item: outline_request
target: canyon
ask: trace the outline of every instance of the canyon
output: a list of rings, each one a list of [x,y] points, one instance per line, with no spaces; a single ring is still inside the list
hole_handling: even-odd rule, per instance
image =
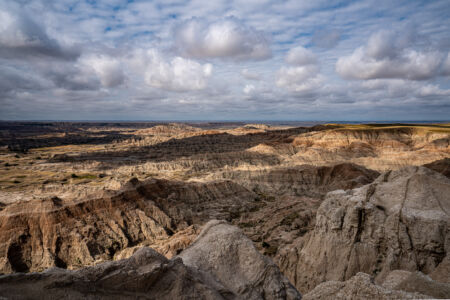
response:
[[[299,127],[295,124],[195,123],[114,123],[2,122],[0,128],[0,272],[0,296],[10,299],[50,298],[87,299],[117,298],[182,299],[345,299],[450,298],[450,124],[323,124]]]

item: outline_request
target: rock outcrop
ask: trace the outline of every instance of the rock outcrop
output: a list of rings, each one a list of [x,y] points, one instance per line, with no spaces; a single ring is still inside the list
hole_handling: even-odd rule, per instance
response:
[[[300,299],[301,295],[288,281],[273,262],[259,254],[250,241],[236,228],[221,221],[210,221],[205,227],[193,245],[179,256],[169,260],[150,248],[141,248],[130,258],[113,262],[108,262],[75,271],[53,268],[41,273],[17,274],[0,276],[0,295],[11,299],[18,298],[113,299],[267,299]]]
[[[343,163],[329,166],[323,166],[303,165],[292,167],[277,167],[265,169],[244,171],[238,170],[221,173],[217,178],[231,180],[238,182],[249,189],[277,195],[281,195],[285,194],[321,198],[328,192],[338,189],[352,189],[370,183],[378,177],[379,173],[361,166],[349,163]]]
[[[246,237],[238,228],[231,226],[222,221],[209,221],[195,242],[186,249],[179,255],[187,266],[197,267],[198,269],[211,275],[223,284],[228,289],[241,296],[245,299],[300,299],[300,295],[284,276],[279,269],[270,259],[259,254],[251,240]]]
[[[424,166],[435,171],[440,173],[449,178],[450,178],[450,158],[446,158],[441,160],[440,160],[432,162],[433,163],[425,164]]]
[[[313,131],[292,136],[290,140],[279,143],[268,143],[269,148],[265,149],[266,153],[278,154],[298,164],[326,165],[347,162],[351,162],[378,171],[395,170],[410,165],[421,165],[450,157],[450,138],[447,125],[440,128],[413,126],[396,126],[392,124],[384,126],[357,125],[353,128],[349,126],[323,126],[317,131]]]
[[[57,197],[38,199],[10,204],[0,211],[0,273],[37,271],[54,266],[65,268],[76,268],[112,258],[122,250],[142,244],[154,246],[172,255],[186,247],[196,235],[191,232],[185,239],[176,235],[177,231],[184,230],[194,224],[202,224],[211,219],[232,219],[242,212],[253,209],[257,195],[230,181],[202,183],[186,183],[152,179],[143,182],[133,179],[119,191],[109,191],[83,199],[61,199]]]
[[[445,176],[423,167],[408,167],[397,171],[383,173],[374,183],[352,190],[330,192],[318,210],[314,230],[302,249],[293,249],[281,264],[281,269],[296,270],[289,277],[302,292],[310,290],[322,282],[332,280],[347,280],[359,272],[364,272],[374,276],[377,283],[381,283],[390,271],[398,269],[410,271],[420,271],[427,274],[440,270],[440,264],[447,261],[450,248],[450,180]]]

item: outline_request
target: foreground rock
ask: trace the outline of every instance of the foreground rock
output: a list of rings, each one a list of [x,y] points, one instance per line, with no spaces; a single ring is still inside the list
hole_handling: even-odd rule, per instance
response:
[[[420,272],[412,272],[401,270],[395,270],[390,273],[383,282],[382,286],[388,289],[395,290],[402,290],[407,292],[427,294],[433,298],[438,298],[442,299],[450,297],[450,283],[441,282],[433,280],[431,277],[424,274]]]
[[[196,267],[200,270],[209,274],[218,279],[221,283],[235,294],[243,296],[244,299],[300,299],[300,295],[282,274],[277,266],[268,258],[261,255],[255,248],[251,240],[246,237],[238,228],[228,225],[222,221],[209,221],[195,242],[188,248],[181,253],[180,256],[185,264],[192,267]]]
[[[391,290],[375,284],[370,276],[364,273],[358,273],[350,279],[344,282],[340,281],[328,281],[319,285],[313,290],[305,295],[304,294],[303,300],[324,299],[371,299],[375,300],[394,299],[420,299],[433,298],[429,296],[417,293],[411,293],[403,291]]]
[[[150,248],[142,248],[128,259],[100,264],[75,271],[66,270],[55,268],[39,273],[5,275],[0,277],[0,295],[9,298],[22,298],[109,299],[134,299],[138,298],[151,299],[300,299],[301,296],[282,274],[274,263],[257,252],[250,241],[236,228],[221,221],[212,221],[207,224],[194,244],[178,257],[169,260]]]
[[[281,268],[288,267],[295,270],[294,276],[287,274],[300,291],[309,291],[321,282],[332,280],[346,281],[359,272],[367,273],[374,276],[377,283],[381,283],[390,271],[398,269],[410,271],[418,270],[426,274],[434,274],[434,279],[443,282],[448,282],[448,256],[450,244],[450,179],[425,167],[410,167],[400,170],[383,174],[374,183],[349,191],[337,191],[329,193],[317,212],[315,229],[303,248],[292,250]]]

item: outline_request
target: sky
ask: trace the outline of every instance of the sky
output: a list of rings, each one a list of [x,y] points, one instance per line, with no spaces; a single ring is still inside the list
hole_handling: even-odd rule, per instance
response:
[[[0,0],[0,120],[330,120],[368,121],[379,120],[450,120],[450,4],[449,0],[437,1],[363,0],[359,1],[307,0],[235,0],[147,1],[107,0],[103,1],[57,0]]]

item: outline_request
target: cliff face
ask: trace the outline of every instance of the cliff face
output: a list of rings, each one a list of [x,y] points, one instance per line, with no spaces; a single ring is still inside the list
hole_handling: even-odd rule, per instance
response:
[[[236,228],[220,221],[212,221],[207,224],[194,243],[179,256],[169,260],[150,248],[141,248],[130,258],[114,262],[109,262],[75,271],[54,268],[42,273],[10,275],[0,276],[0,295],[7,297],[57,298],[112,299],[173,299],[281,299],[292,300],[301,298],[300,294],[281,273],[275,264],[257,252],[251,241]]]
[[[374,128],[354,129],[340,128],[316,131],[294,135],[290,139],[277,143],[267,143],[264,148],[264,152],[281,155],[299,164],[305,164],[322,165],[345,162],[350,162],[361,165],[367,168],[379,171],[393,170],[410,165],[422,165],[450,156],[450,143],[449,132],[444,130],[430,130],[417,127],[394,127],[392,128]],[[255,147],[255,152],[262,148]]]
[[[111,191],[85,199],[63,200],[57,197],[19,202],[9,205],[0,212],[0,272],[19,272],[40,270],[53,266],[72,268],[92,264],[98,261],[112,259],[117,252],[144,242],[148,245],[160,245],[163,254],[173,255],[176,250],[183,249],[191,240],[189,233],[185,241],[179,241],[178,249],[171,236],[176,232],[185,229],[194,224],[201,224],[212,218],[230,219],[241,211],[251,210],[255,205],[255,194],[238,185],[228,181],[199,184],[186,184],[161,180],[150,180],[143,182],[132,180],[118,192]]]
[[[225,172],[216,177],[232,180],[239,183],[252,190],[267,192],[276,195],[287,195],[307,196],[317,198],[323,197],[327,192],[338,189],[350,189],[372,182],[380,173],[351,163],[344,163],[327,166],[319,166],[303,165],[292,167],[283,167],[254,170],[240,170]]]
[[[310,237],[301,250],[292,252],[284,263],[292,268],[296,268],[295,277],[291,279],[300,290],[308,291],[321,282],[329,280],[346,280],[359,272],[375,275],[377,282],[381,282],[390,271],[397,269],[412,271],[420,271],[428,275],[440,270],[440,264],[447,262],[450,248],[450,181],[445,176],[423,167],[409,167],[398,171],[383,173],[374,183],[353,190],[330,192],[318,210],[315,227]],[[438,280],[446,280],[445,276]]]

